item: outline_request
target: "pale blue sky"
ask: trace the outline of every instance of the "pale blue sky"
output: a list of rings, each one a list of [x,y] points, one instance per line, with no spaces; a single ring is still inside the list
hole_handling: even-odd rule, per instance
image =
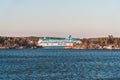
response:
[[[31,36],[29,35],[36,36],[53,36],[64,37],[70,34],[74,37],[80,37],[78,38],[89,37],[97,37],[106,36],[110,34],[114,35],[115,36],[120,37],[120,0],[0,0],[0,35],[11,36]]]

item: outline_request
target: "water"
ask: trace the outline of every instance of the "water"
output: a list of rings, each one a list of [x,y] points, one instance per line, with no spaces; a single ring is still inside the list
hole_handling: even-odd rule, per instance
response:
[[[57,49],[53,49],[45,48],[47,49],[42,49],[38,48],[40,49],[34,49],[8,50],[0,50],[0,80],[120,80],[120,51],[118,50],[71,50]]]

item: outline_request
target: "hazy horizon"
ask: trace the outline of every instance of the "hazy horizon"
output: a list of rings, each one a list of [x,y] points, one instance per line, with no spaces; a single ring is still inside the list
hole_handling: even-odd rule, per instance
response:
[[[80,38],[99,37],[105,37],[109,35],[112,35],[116,37],[120,37],[120,30],[119,32],[120,26],[120,0],[0,0],[0,36],[40,36],[49,37],[47,36],[54,37],[66,37],[67,35],[71,35],[76,38],[76,37]]]

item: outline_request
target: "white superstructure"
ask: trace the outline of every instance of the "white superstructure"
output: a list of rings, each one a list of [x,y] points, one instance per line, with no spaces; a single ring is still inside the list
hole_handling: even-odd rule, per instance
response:
[[[64,39],[55,39],[47,38],[41,39],[38,41],[38,45],[41,46],[73,46],[74,43],[81,43],[81,41],[79,40],[72,39],[71,35],[70,35]]]

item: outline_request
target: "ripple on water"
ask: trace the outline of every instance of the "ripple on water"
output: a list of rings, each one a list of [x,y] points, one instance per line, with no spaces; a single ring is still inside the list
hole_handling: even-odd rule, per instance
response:
[[[55,49],[25,49],[21,50],[1,50],[0,53],[0,80],[120,80],[120,51],[112,51],[102,50],[73,50]]]

